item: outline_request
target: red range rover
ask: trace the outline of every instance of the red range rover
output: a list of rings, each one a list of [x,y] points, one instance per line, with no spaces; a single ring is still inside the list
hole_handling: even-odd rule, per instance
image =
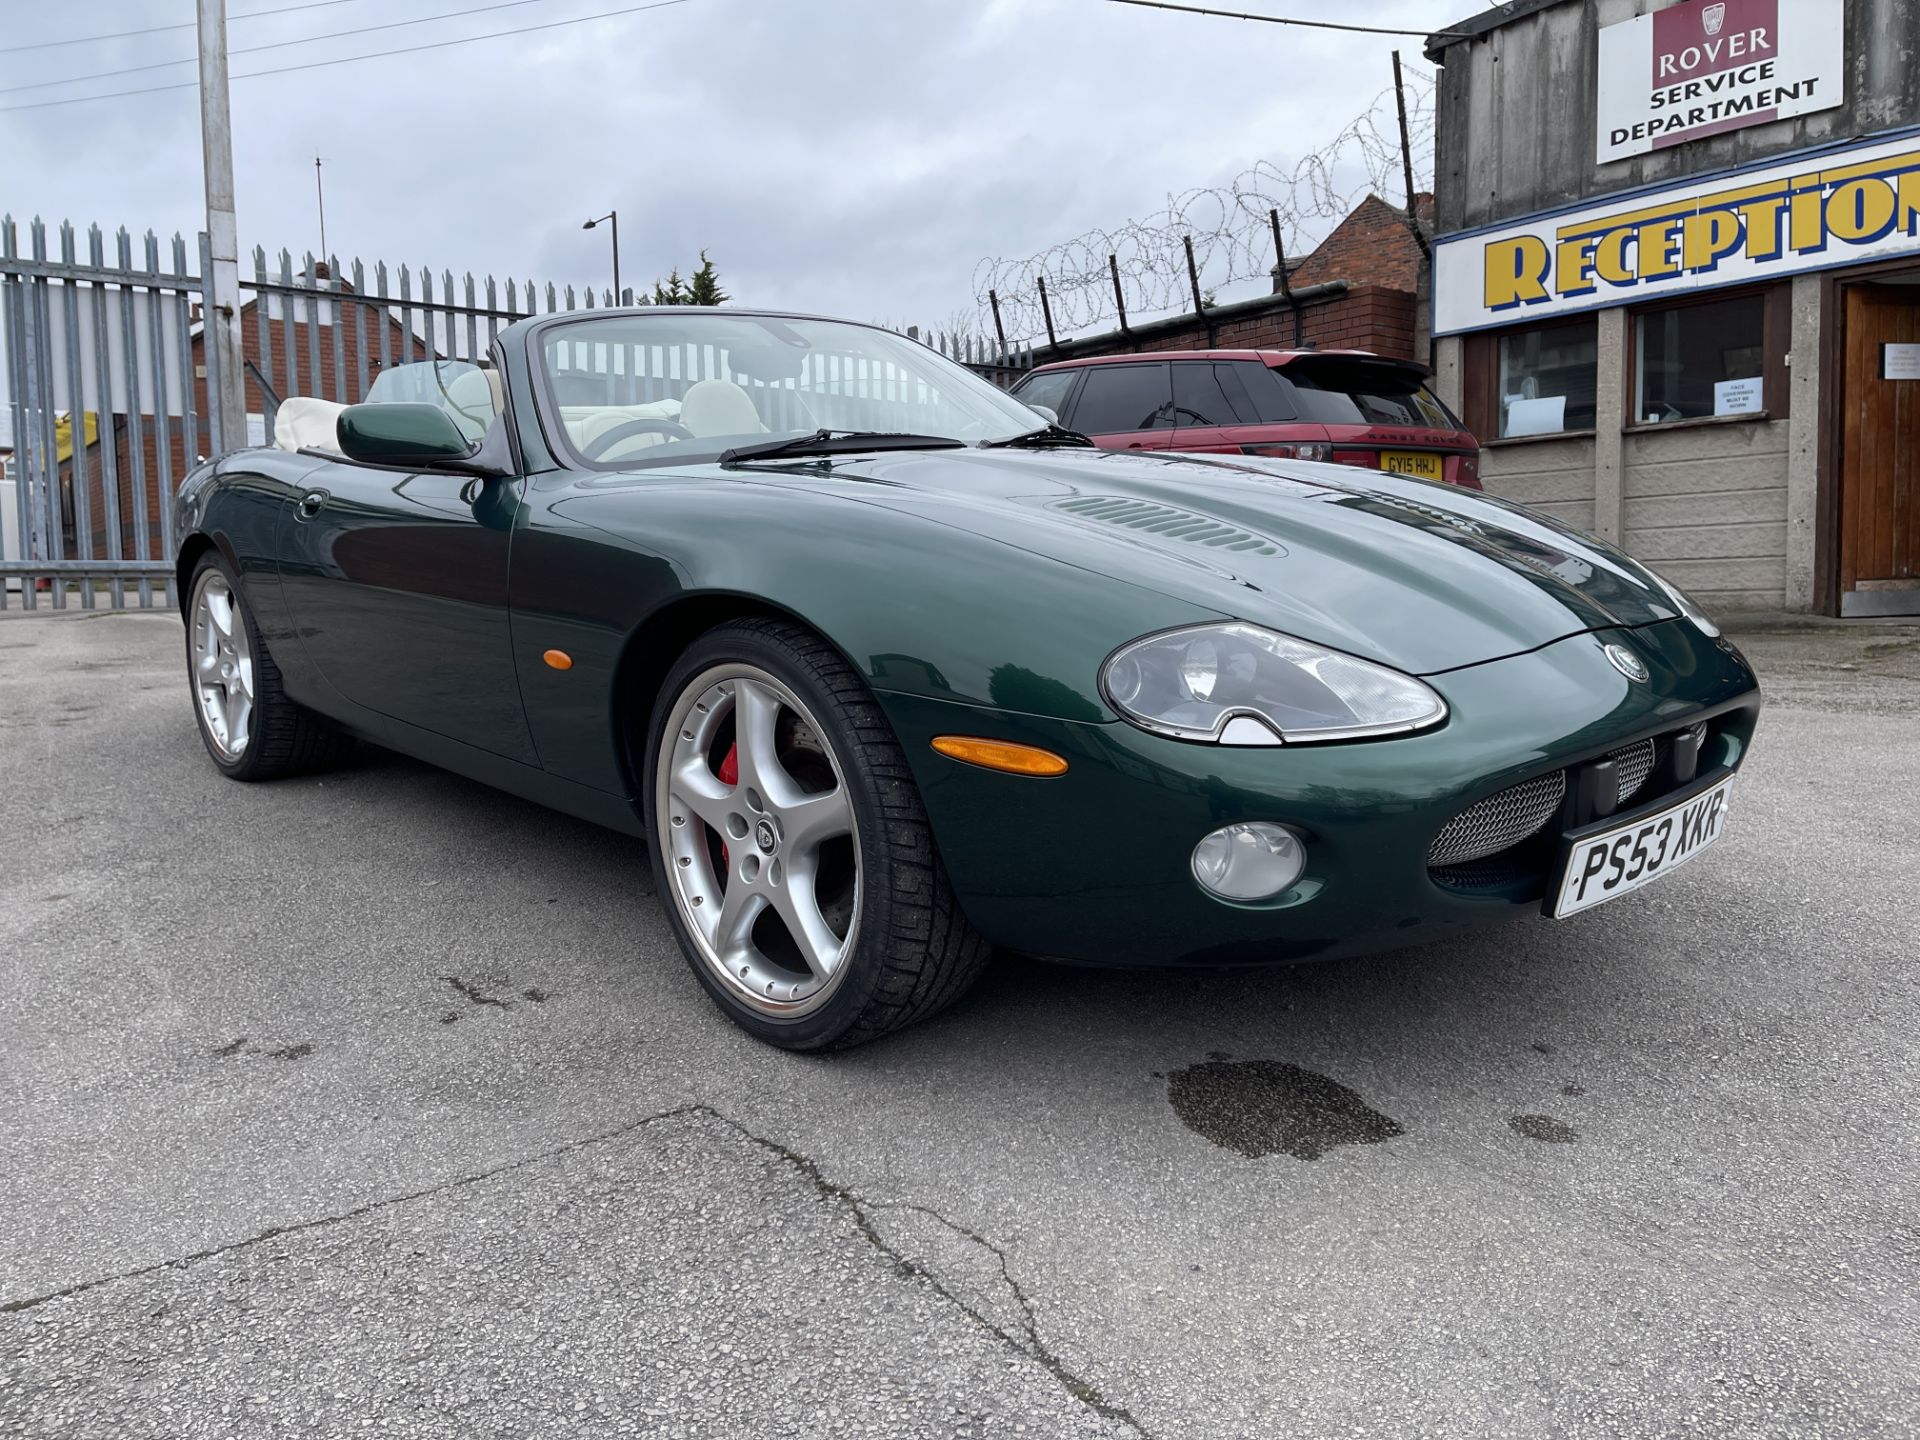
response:
[[[1419,364],[1352,350],[1205,350],[1118,355],[1065,361],[1036,368],[1012,388],[1018,399],[1057,414],[1060,424],[1088,435],[1104,448],[1287,456],[1389,470],[1479,489],[1477,441],[1426,385],[1427,369]]]

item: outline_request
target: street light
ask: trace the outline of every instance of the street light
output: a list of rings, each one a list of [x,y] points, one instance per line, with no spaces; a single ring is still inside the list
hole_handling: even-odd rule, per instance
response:
[[[616,306],[622,303],[621,297],[617,210],[613,210],[604,216],[584,222],[582,229],[590,230],[604,222],[611,222],[614,302]]]

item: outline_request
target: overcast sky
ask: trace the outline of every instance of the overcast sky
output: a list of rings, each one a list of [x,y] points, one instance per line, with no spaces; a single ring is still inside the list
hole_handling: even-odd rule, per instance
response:
[[[986,256],[1014,257],[1163,208],[1169,192],[1224,182],[1262,158],[1286,166],[1323,144],[1390,82],[1391,49],[1425,74],[1419,42],[1147,11],[1097,0],[687,0],[665,8],[447,48],[233,82],[233,117],[241,247],[317,249],[313,156],[325,156],[328,246],[343,257],[606,285],[608,232],[582,233],[582,219],[619,208],[625,283],[647,282],[707,247],[737,301],[939,326],[972,305],[975,267]],[[192,235],[201,226],[202,182],[195,90],[189,88],[0,114],[0,210]],[[638,0],[348,0],[251,20],[297,0],[229,0],[233,74],[595,15]],[[101,0],[59,5],[0,0],[0,107],[192,80],[191,64],[69,86],[22,89],[49,80],[193,56],[192,29],[25,52],[15,46],[192,20],[193,0]],[[1483,7],[1418,0],[1238,0],[1224,7],[1428,30]],[[244,55],[247,47],[465,10],[481,12]]]

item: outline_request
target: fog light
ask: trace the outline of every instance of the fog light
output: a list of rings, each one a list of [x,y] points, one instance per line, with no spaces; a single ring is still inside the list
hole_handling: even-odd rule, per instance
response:
[[[1218,829],[1205,836],[1194,849],[1191,863],[1193,874],[1203,888],[1220,897],[1237,901],[1251,901],[1271,898],[1293,885],[1304,869],[1305,849],[1293,834],[1280,825],[1268,822],[1241,822]]]

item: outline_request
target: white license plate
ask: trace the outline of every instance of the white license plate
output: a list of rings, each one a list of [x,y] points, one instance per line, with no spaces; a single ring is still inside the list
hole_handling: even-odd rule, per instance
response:
[[[1732,776],[1710,789],[1668,809],[1574,843],[1551,915],[1561,919],[1639,888],[1670,872],[1711,846],[1722,834],[1728,805],[1727,797]]]

